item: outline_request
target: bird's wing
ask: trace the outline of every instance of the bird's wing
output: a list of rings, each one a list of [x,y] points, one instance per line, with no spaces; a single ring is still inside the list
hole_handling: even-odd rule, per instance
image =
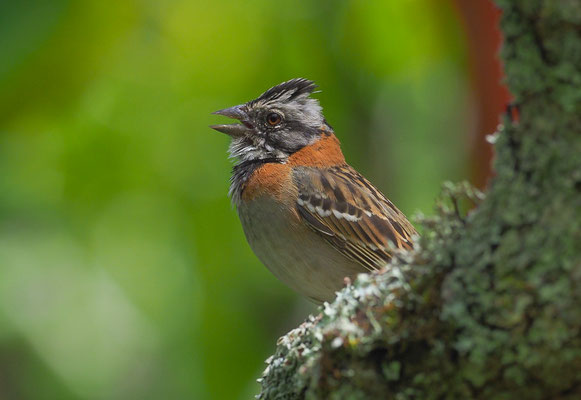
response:
[[[391,257],[390,241],[397,248],[412,249],[412,238],[416,231],[403,214],[378,190],[360,174],[348,165],[343,165],[325,169],[303,167],[296,169],[293,176],[299,190],[296,207],[301,218],[316,232],[347,257],[359,263],[369,270],[380,269]]]

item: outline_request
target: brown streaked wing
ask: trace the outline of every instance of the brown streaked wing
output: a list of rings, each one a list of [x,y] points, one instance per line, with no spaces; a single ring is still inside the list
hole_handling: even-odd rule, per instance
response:
[[[297,210],[305,222],[345,256],[359,263],[368,270],[380,269],[391,257],[389,243],[393,243],[397,248],[412,249],[412,238],[416,231],[403,214],[378,190],[360,174],[348,165],[343,165],[325,169],[303,167],[294,169],[293,177],[299,190],[299,196],[297,200]]]

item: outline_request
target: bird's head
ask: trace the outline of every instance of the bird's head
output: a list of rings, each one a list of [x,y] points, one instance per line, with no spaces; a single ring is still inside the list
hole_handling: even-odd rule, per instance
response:
[[[309,96],[317,87],[314,82],[301,78],[286,81],[269,89],[257,98],[247,103],[214,112],[214,113],[238,120],[241,123],[216,125],[210,127],[231,137],[230,154],[241,162],[257,160],[274,159],[284,161],[288,156],[319,139],[321,135],[321,129],[327,132],[333,132],[324,119],[319,101]]]

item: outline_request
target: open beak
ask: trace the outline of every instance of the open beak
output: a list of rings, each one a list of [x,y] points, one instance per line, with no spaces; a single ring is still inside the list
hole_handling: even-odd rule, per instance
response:
[[[226,134],[234,138],[238,137],[242,137],[246,135],[254,129],[254,126],[248,122],[248,115],[246,111],[246,107],[242,105],[232,107],[216,111],[211,114],[221,115],[230,118],[239,120],[242,123],[229,124],[211,125],[210,128]]]

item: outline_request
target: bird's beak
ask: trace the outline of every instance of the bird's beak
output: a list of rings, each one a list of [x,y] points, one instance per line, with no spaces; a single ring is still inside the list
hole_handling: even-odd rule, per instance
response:
[[[230,118],[239,120],[241,123],[230,124],[212,125],[209,127],[211,128],[228,135],[234,138],[238,137],[242,137],[246,135],[254,129],[254,127],[248,120],[248,115],[246,111],[246,106],[242,105],[232,107],[216,111],[211,114],[221,115]]]

